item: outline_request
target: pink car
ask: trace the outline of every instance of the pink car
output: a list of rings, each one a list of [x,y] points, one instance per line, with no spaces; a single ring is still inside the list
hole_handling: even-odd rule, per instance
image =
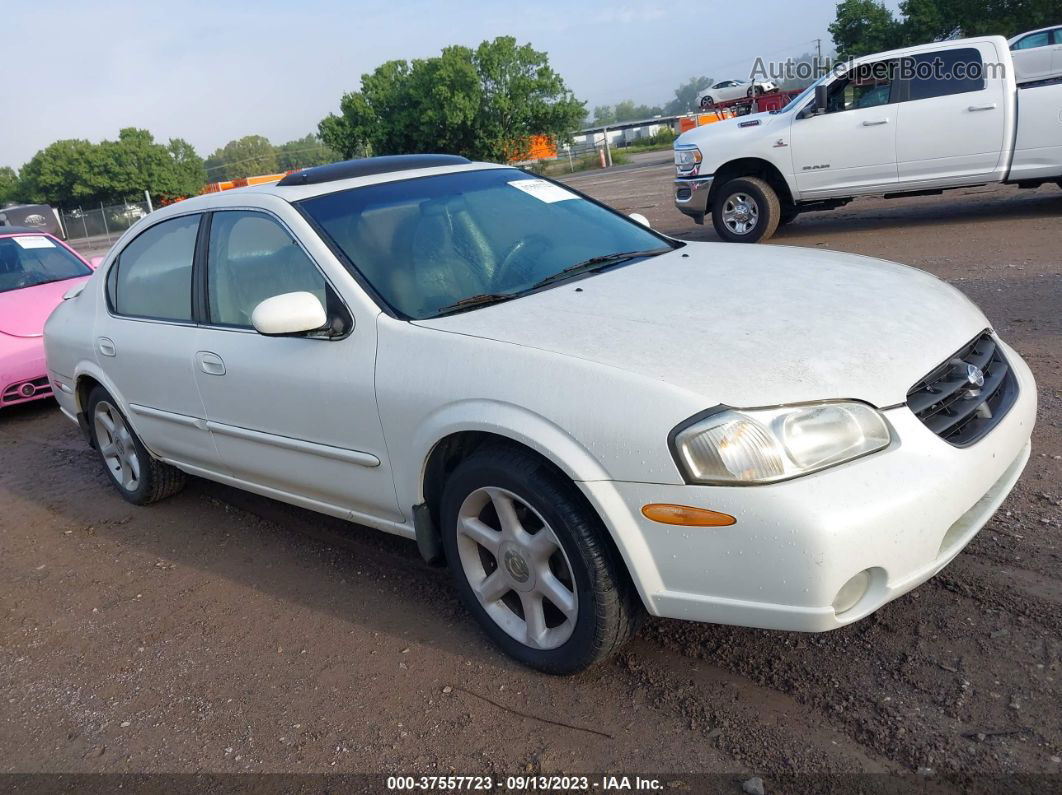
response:
[[[60,240],[39,230],[0,226],[0,408],[51,396],[52,390],[47,374],[43,336],[44,323],[65,293],[92,275],[92,265]]]

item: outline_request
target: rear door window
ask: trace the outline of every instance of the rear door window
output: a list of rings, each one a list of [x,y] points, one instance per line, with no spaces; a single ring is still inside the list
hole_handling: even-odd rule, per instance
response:
[[[974,48],[960,48],[916,55],[907,62],[910,77],[909,86],[909,101],[980,91],[985,88],[985,66],[980,52]]]
[[[192,322],[192,268],[200,215],[189,215],[164,221],[146,230],[125,247],[108,273],[108,294],[112,308],[117,314],[136,317],[185,322]]]

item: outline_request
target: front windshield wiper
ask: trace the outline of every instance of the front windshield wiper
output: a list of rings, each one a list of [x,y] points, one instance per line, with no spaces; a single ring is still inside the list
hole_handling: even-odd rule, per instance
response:
[[[437,317],[459,311],[485,305],[503,302],[517,297],[523,294],[523,291],[511,293],[482,293],[464,298],[452,304],[441,307],[433,317]]]
[[[655,256],[673,251],[672,247],[637,251],[621,252],[593,257],[569,266],[558,272],[544,278],[533,285],[530,289],[537,289],[588,271],[593,271],[606,266],[619,263],[633,258]]]
[[[539,281],[527,288],[507,293],[481,293],[464,298],[452,304],[441,307],[432,317],[439,317],[477,307],[504,302],[521,296],[540,288],[571,277],[583,272],[590,271],[634,258],[654,256],[672,251],[671,246],[662,248],[637,251],[621,252],[593,257],[570,266]]]

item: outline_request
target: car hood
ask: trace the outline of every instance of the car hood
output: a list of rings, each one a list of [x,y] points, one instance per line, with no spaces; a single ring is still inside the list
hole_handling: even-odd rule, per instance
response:
[[[625,370],[699,394],[707,407],[719,404],[750,407],[829,399],[859,399],[880,407],[903,403],[911,386],[989,325],[981,312],[956,289],[918,269],[860,256],[789,247],[691,243],[679,250],[517,299],[452,316],[417,322],[425,327],[536,348]]]
[[[2,292],[0,292],[0,333],[18,337],[42,337],[45,322],[53,310],[62,300],[64,294],[78,284],[87,280],[90,276],[84,276]]]

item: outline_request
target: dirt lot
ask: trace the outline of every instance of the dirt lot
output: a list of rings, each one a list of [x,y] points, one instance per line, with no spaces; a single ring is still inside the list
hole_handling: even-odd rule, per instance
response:
[[[1062,553],[1062,191],[1054,187],[1033,191],[981,188],[921,199],[857,201],[840,211],[804,216],[774,238],[777,244],[845,250],[908,262],[953,282],[983,307],[998,331],[1026,357],[1038,380],[1040,409],[1033,457],[1013,496],[964,553],[938,577],[858,624],[826,635],[792,634],[653,620],[615,662],[564,680],[528,672],[495,652],[460,608],[444,571],[424,567],[411,543],[198,480],[173,499],[144,510],[128,506],[113,492],[78,431],[50,403],[4,412],[0,426],[0,772],[282,772],[527,773],[592,772],[672,774],[695,791],[708,785],[697,773],[725,773],[710,782],[732,793],[752,774],[764,776],[768,792],[794,790],[793,774],[892,773],[913,784],[977,785],[985,792],[1017,787],[1013,773],[1057,775],[1024,780],[1029,791],[1046,792],[1062,783]],[[575,176],[571,184],[684,238],[710,241],[715,234],[677,214],[670,205],[670,169],[655,153],[626,168]]]

